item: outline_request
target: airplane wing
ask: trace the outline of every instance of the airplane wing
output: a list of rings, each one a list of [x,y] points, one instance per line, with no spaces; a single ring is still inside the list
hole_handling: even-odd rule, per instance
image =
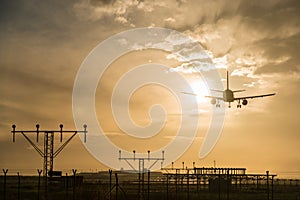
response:
[[[271,96],[275,95],[277,93],[272,93],[270,94],[259,95],[251,96],[247,96],[234,98],[234,100],[240,100],[247,99],[260,98],[264,97]]]
[[[216,99],[224,101],[224,98],[222,97],[208,96],[204,96],[207,98]]]
[[[203,96],[207,98],[222,100],[223,102],[224,100],[224,98],[222,97],[208,96]],[[181,92],[181,93],[189,95],[198,96],[197,94],[188,92]]]
[[[233,93],[239,92],[243,92],[247,90],[241,89],[243,90],[234,90]]]
[[[197,96],[197,94],[188,92],[181,92],[181,93],[189,95]]]
[[[215,92],[219,92],[223,93],[223,91],[222,90],[210,89],[210,90]]]

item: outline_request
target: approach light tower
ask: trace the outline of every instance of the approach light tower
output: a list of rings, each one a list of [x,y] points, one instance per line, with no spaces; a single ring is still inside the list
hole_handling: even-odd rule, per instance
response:
[[[16,125],[12,125],[13,142],[15,142],[15,133],[21,133],[25,138],[31,145],[39,154],[39,155],[43,157],[44,161],[43,162],[43,175],[47,177],[48,176],[52,176],[53,168],[53,163],[54,159],[65,147],[74,137],[77,133],[83,133],[84,135],[84,142],[86,142],[87,125],[83,125],[84,130],[83,131],[71,130],[63,130],[63,126],[64,125],[60,124],[60,130],[41,130],[39,129],[40,127],[38,123],[36,126],[36,130],[20,130],[16,131]],[[39,135],[40,133],[44,134],[44,149],[42,150],[35,144],[38,143],[39,139]],[[55,150],[54,149],[54,135],[56,134],[60,134],[60,141],[62,144]],[[32,133],[36,133],[36,143],[35,143],[26,135]],[[62,142],[63,140],[63,132],[64,134],[68,133],[72,134],[63,144]]]
[[[162,156],[160,157],[150,157],[150,150],[147,151],[148,155],[147,157],[136,157],[136,152],[137,151],[133,150],[133,157],[122,157],[121,150],[119,150],[119,160],[124,160],[134,171],[139,173],[140,174],[145,173],[145,164],[144,166],[145,160],[153,163],[149,166],[148,166],[146,171],[150,171],[153,166],[159,161],[161,161],[161,165],[164,160],[164,151],[162,151]],[[138,171],[136,170],[134,166],[129,162],[133,161],[132,162],[138,161],[139,165],[139,167]]]

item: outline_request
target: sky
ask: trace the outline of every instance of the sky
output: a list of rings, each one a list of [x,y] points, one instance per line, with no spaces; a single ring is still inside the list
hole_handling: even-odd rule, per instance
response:
[[[151,139],[137,139],[126,135],[113,120],[110,105],[113,87],[120,77],[135,66],[147,63],[162,63],[174,71],[180,72],[189,82],[194,91],[199,94],[197,98],[200,115],[190,115],[199,122],[197,133],[191,145],[184,154],[173,162],[180,168],[182,162],[191,167],[193,162],[198,166],[212,166],[215,160],[218,167],[245,167],[250,172],[263,173],[267,170],[282,177],[300,177],[300,147],[299,114],[300,59],[299,55],[300,41],[300,3],[296,0],[277,0],[255,1],[235,0],[231,1],[179,0],[154,1],[114,0],[40,1],[36,0],[4,1],[0,5],[0,141],[0,168],[8,168],[12,171],[42,168],[42,159],[21,135],[16,135],[16,142],[12,143],[11,125],[16,124],[18,130],[34,130],[37,123],[44,129],[59,129],[59,124],[64,124],[65,129],[72,130],[76,129],[72,107],[73,88],[76,77],[81,65],[90,53],[98,44],[119,33],[137,28],[156,27],[172,29],[195,39],[203,48],[217,68],[225,88],[226,68],[230,74],[230,86],[232,90],[243,89],[247,90],[236,95],[252,95],[276,92],[276,96],[249,100],[249,104],[237,110],[235,102],[226,112],[221,135],[215,147],[205,158],[199,158],[198,154],[209,125],[212,108],[208,99],[202,97],[210,92],[204,85],[200,70],[191,63],[182,63],[167,52],[150,49],[131,52],[116,59],[105,72],[97,87],[95,107],[99,123],[102,127],[106,136],[116,145],[130,151],[135,148],[138,152],[155,151],[171,141],[180,124],[180,109],[173,94],[158,85],[147,85],[138,89],[131,97],[129,104],[130,115],[135,123],[141,126],[147,126],[151,121],[147,110],[154,104],[162,104],[168,117],[156,116],[153,120],[165,120],[165,127]],[[109,167],[95,159],[85,147],[77,136],[61,153],[56,159],[54,164],[56,169],[67,170],[74,168],[84,171],[105,170]]]

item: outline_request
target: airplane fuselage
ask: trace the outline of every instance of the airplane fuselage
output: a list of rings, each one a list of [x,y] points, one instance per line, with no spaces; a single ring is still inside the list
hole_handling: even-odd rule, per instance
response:
[[[233,102],[234,100],[234,94],[232,90],[229,89],[225,89],[227,90],[224,90],[223,94],[223,98],[225,102]]]

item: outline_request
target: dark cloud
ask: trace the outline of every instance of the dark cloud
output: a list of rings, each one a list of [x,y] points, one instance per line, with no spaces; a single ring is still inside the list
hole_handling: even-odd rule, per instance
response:
[[[239,0],[239,5],[236,14],[240,15],[244,17],[248,17],[254,19],[259,19],[270,16],[275,16],[279,13],[282,13],[284,18],[287,13],[284,12],[286,11],[291,11],[295,14],[300,15],[295,11],[299,10],[300,5],[299,1],[295,0],[286,0],[288,1],[280,0],[276,1],[270,0],[263,1],[255,0],[251,1],[241,0],[240,2]]]
[[[267,58],[269,62],[265,65],[256,70],[256,74],[269,73],[285,73],[285,72],[289,73],[293,72],[300,73],[300,60],[299,56],[300,38],[300,33],[287,38],[277,39],[279,38],[273,39],[268,39],[261,41],[259,41],[257,45],[259,48],[265,50],[263,55]]]
[[[300,15],[299,11],[300,7],[299,1],[281,1],[276,4],[268,3],[263,1],[259,4],[254,4],[252,1],[242,2],[242,5],[237,12],[238,15],[242,16],[243,20],[242,23],[246,23],[249,29],[261,30],[262,34],[267,31],[270,37],[280,37],[284,31],[282,30],[288,29],[292,27],[299,27],[300,23]],[[261,6],[262,3],[265,6]]]
[[[226,19],[229,20],[235,15],[240,17],[238,25],[234,27],[230,27],[230,23],[228,28],[235,28],[236,34],[232,37],[237,41],[236,45],[231,47],[229,53],[233,53],[233,51],[245,52],[239,55],[241,57],[249,55],[256,56],[259,60],[262,55],[266,62],[261,66],[257,66],[256,75],[266,73],[299,73],[299,66],[300,60],[298,54],[300,43],[300,11],[299,13],[300,6],[300,2],[295,0],[291,0],[289,1],[238,1],[238,6],[236,10],[232,10],[226,15],[220,14],[222,20]]]
[[[21,0],[19,1],[4,1],[5,3],[1,7],[1,26],[4,26],[4,30],[9,31],[13,30],[25,32],[28,31],[32,32],[37,31],[35,32],[45,31],[53,29],[59,31],[61,31],[71,23],[70,19],[72,12],[69,1],[41,1],[33,0],[31,1]]]
[[[300,71],[299,61],[293,60],[289,60],[284,63],[276,64],[269,64],[265,65],[262,67],[258,68],[255,72],[255,74],[264,74],[281,73],[295,73],[295,72],[299,73]]]
[[[111,5],[113,5],[116,0],[90,0],[91,5],[96,6]]]
[[[264,54],[267,58],[271,59],[275,59],[284,56],[288,56],[295,57],[299,55],[300,39],[300,33],[297,34],[286,38],[277,39],[279,38],[271,39],[265,39],[260,41],[256,43],[257,46],[265,50]]]

